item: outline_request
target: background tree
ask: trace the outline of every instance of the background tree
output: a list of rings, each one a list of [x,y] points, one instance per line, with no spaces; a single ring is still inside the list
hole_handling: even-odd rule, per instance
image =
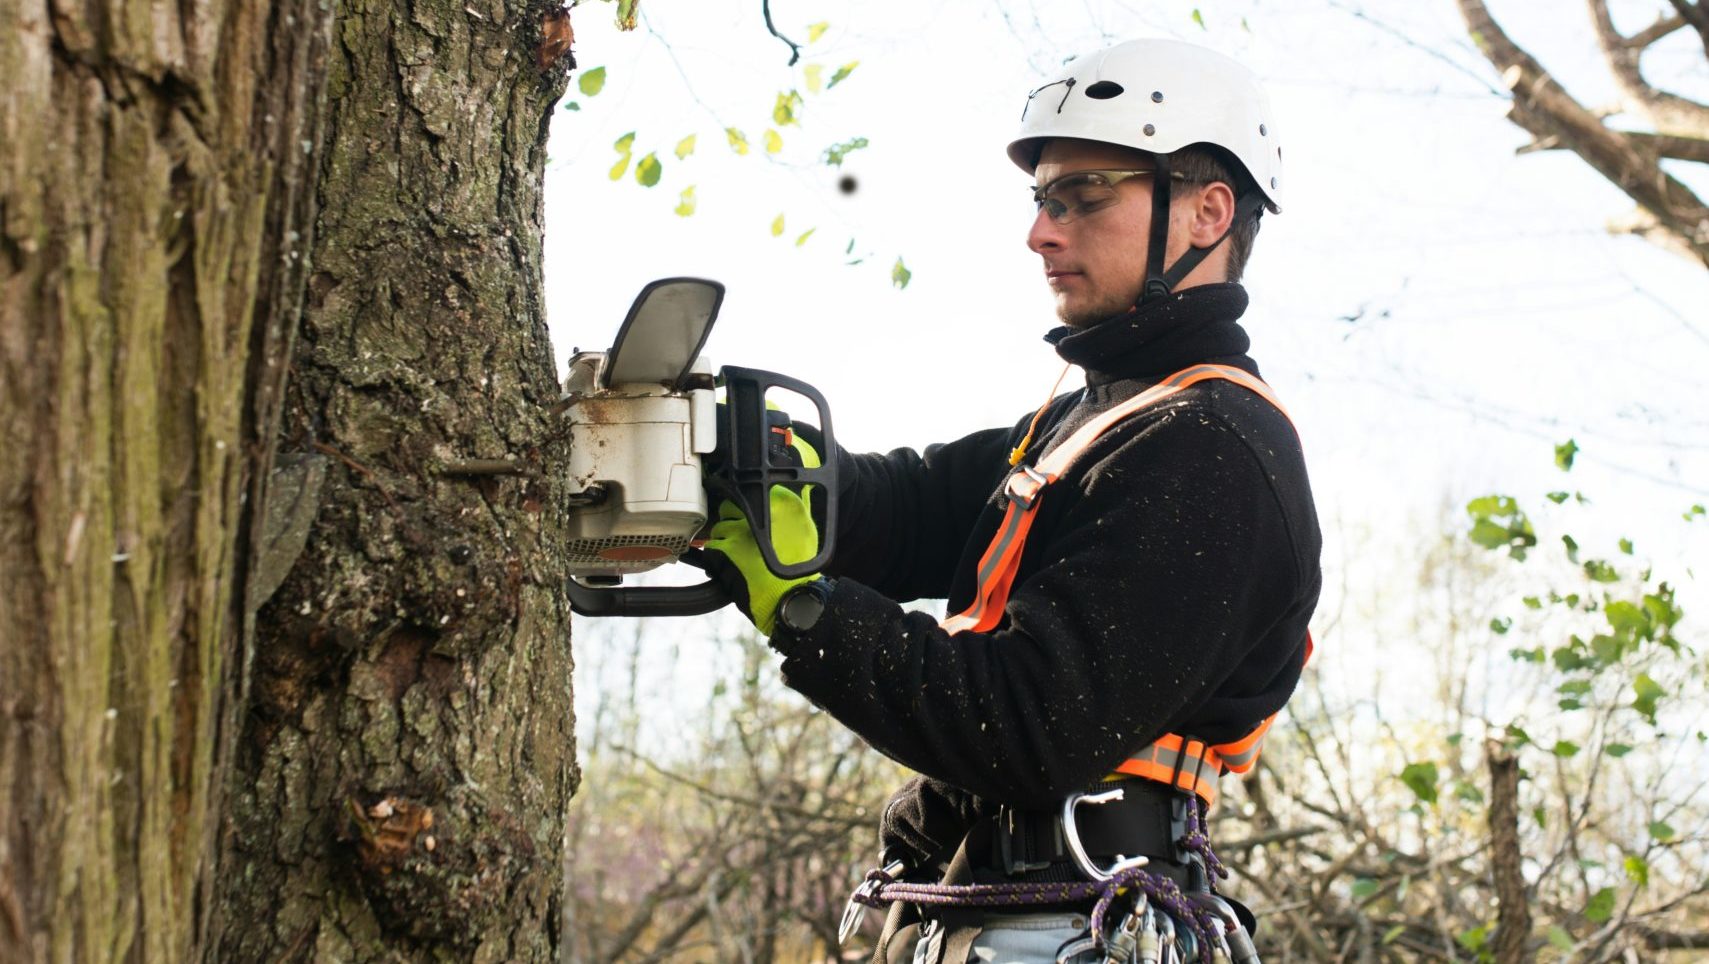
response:
[[[563,451],[547,411],[558,393],[540,302],[540,185],[546,124],[569,67],[567,14],[549,3],[494,0],[78,6],[7,0],[0,8],[0,395],[0,955],[11,960],[550,959],[554,947],[562,812],[575,786],[568,635],[551,464]]]
[[[1709,163],[1709,105],[1663,89],[1644,74],[1642,59],[1659,41],[1683,31],[1694,34],[1709,59],[1709,8],[1700,0],[1667,0],[1674,12],[1629,35],[1617,30],[1608,0],[1587,0],[1596,42],[1623,97],[1619,105],[1590,108],[1573,97],[1548,69],[1505,32],[1482,0],[1457,0],[1472,38],[1514,97],[1507,117],[1536,139],[1523,150],[1570,150],[1638,203],[1638,215],[1617,228],[1645,236],[1709,265],[1709,206],[1665,169],[1667,160]],[[1625,129],[1633,121],[1650,126],[1650,130]]]

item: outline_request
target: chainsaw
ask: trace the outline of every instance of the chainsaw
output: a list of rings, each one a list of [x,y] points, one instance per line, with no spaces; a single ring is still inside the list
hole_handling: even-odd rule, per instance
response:
[[[708,529],[709,507],[728,499],[748,519],[767,567],[782,579],[819,572],[831,558],[836,527],[836,451],[828,404],[816,388],[774,372],[726,366],[716,372],[701,354],[724,297],[722,284],[697,278],[666,278],[646,285],[633,303],[609,351],[572,354],[559,407],[569,433],[569,595],[573,612],[589,616],[699,615],[715,611],[732,601],[718,584],[621,586],[624,578],[676,562],[700,563],[698,543]],[[819,552],[811,559],[791,564],[779,561],[771,540],[770,490],[781,483],[798,492],[814,486],[814,505],[823,507]],[[794,421],[767,402],[773,388],[806,398],[817,410],[817,443],[825,465],[807,467],[791,441]]]

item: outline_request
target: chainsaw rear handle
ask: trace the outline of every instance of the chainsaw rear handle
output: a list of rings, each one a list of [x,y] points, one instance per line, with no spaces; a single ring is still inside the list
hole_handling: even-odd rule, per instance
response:
[[[828,404],[823,395],[807,383],[778,373],[726,365],[719,373],[719,382],[726,389],[725,405],[718,411],[718,451],[708,458],[705,480],[714,496],[730,499],[742,512],[750,524],[766,567],[780,579],[798,578],[820,572],[832,558],[837,527],[837,451]],[[771,537],[770,490],[779,483],[799,492],[806,484],[820,487],[824,508],[824,525],[820,528],[818,553],[810,559],[793,564],[779,561]],[[822,465],[814,468],[772,459],[766,401],[766,390],[775,387],[806,397],[817,409],[819,431],[823,438]]]
[[[729,604],[732,600],[717,583],[710,580],[697,585],[677,587],[649,586],[628,588],[616,587],[589,587],[571,578],[567,582],[572,611],[580,616],[697,616],[714,612]]]

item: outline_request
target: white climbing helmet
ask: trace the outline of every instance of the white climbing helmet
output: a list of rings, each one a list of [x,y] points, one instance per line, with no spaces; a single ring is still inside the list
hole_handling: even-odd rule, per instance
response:
[[[1163,154],[1200,142],[1222,148],[1244,165],[1273,213],[1281,212],[1281,151],[1268,98],[1253,73],[1231,58],[1202,47],[1173,39],[1132,40],[1073,60],[1028,95],[1017,136],[1008,146],[1008,156],[1025,171],[1032,174],[1046,139],[1066,137],[1098,141]]]

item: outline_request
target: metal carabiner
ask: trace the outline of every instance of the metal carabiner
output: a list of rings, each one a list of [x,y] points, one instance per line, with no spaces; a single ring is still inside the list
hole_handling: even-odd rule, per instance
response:
[[[1219,895],[1212,893],[1194,893],[1187,895],[1189,900],[1216,913],[1225,925],[1218,935],[1219,949],[1234,964],[1259,964],[1259,957],[1249,934],[1231,905]]]
[[[1058,949],[1055,956],[1055,964],[1073,964],[1075,958],[1082,954],[1097,949],[1098,943],[1093,935],[1069,940]]]
[[[838,947],[842,946],[860,925],[870,907],[858,899],[862,897],[872,898],[885,881],[876,876],[869,876],[856,887],[844,909],[839,925],[838,934]],[[892,881],[906,872],[906,865],[900,861],[893,861],[878,872]]]
[[[1098,868],[1090,859],[1080,838],[1076,822],[1076,809],[1083,804],[1102,804],[1122,799],[1125,791],[1118,787],[1099,793],[1093,794],[1082,792],[1070,794],[1065,800],[1060,817],[1060,822],[1065,842],[1076,865],[1087,877],[1095,881],[1107,881],[1119,873],[1147,865],[1150,859],[1144,856],[1126,857],[1118,854],[1115,861],[1107,868]]]

